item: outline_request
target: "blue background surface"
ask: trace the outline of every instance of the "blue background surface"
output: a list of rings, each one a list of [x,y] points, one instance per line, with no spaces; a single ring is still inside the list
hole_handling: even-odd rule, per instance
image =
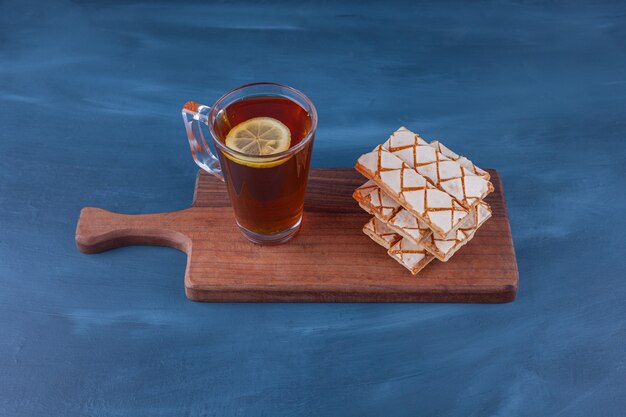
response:
[[[0,3],[0,416],[282,416],[286,415],[401,416],[622,416],[626,407],[626,286],[625,279],[626,83],[626,7],[623,2],[463,2],[239,2],[43,2],[5,1]],[[91,257],[77,252],[73,233],[80,208],[89,204],[131,214],[178,210],[190,204],[196,168],[190,157],[180,114],[182,103],[192,99],[211,105],[222,93],[245,83],[267,80],[289,84],[304,91],[318,107],[320,120],[312,165],[319,167],[346,167],[402,124],[430,139],[438,138],[484,167],[498,168],[503,176],[520,270],[520,291],[514,304],[497,305],[391,304],[200,304],[186,300],[183,290],[184,254],[168,248],[126,247]]]

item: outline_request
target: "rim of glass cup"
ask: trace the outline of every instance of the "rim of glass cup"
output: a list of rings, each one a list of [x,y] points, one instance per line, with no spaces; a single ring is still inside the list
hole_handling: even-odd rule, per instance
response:
[[[316,130],[318,118],[316,108],[308,97],[300,91],[292,87],[283,84],[268,82],[258,82],[244,85],[234,89],[226,93],[219,98],[212,107],[208,115],[209,125],[209,129],[214,143],[219,149],[232,155],[247,158],[252,156],[256,159],[270,161],[293,154],[308,144],[311,140]],[[214,130],[214,122],[217,116],[217,110],[222,102],[235,93],[248,88],[256,86],[265,86],[278,87],[286,89],[298,96],[301,97],[310,109],[311,123],[311,127],[304,138],[298,144],[291,148],[282,152],[269,155],[249,155],[229,148],[219,140],[214,140],[218,136]],[[266,94],[270,96],[274,95],[280,97],[280,94]],[[284,96],[286,99],[291,97]]]

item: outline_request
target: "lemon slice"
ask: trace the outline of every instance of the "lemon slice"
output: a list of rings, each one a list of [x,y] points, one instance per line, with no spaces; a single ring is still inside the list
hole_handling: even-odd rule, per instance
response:
[[[288,127],[278,120],[268,117],[256,117],[241,123],[231,129],[226,138],[225,142],[226,146],[241,153],[252,156],[270,155],[282,152],[289,149],[291,141],[291,135]]]

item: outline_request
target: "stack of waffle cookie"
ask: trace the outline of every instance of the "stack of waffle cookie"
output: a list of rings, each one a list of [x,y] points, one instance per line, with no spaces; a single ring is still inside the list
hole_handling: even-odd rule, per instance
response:
[[[446,262],[464,245],[472,239],[476,231],[491,215],[491,209],[483,200],[494,189],[487,172],[477,167],[468,159],[455,153],[436,140],[429,143],[402,126],[391,135],[386,142],[358,159],[355,168],[369,180],[354,191],[353,196],[363,209],[374,216],[363,228],[364,233],[388,250],[388,254],[408,269],[415,275],[434,259]]]

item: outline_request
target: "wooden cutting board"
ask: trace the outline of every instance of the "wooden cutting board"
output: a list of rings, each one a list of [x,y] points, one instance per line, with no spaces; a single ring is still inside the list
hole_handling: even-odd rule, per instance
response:
[[[412,275],[360,230],[370,217],[350,196],[354,189],[366,180],[353,169],[311,169],[302,227],[298,235],[287,244],[276,246],[260,246],[248,242],[237,229],[224,184],[202,171],[198,173],[192,206],[184,210],[166,213],[131,215],[119,214],[88,206],[81,211],[76,232],[77,247],[84,253],[95,253],[126,245],[168,245],[187,253],[188,258],[184,281],[186,294],[190,300],[221,302],[439,302],[496,303],[513,301],[517,292],[518,273],[515,255],[500,177],[495,170],[489,170],[496,190],[487,199],[493,210],[493,217],[478,230],[475,238],[445,263],[434,260],[416,276]]]

